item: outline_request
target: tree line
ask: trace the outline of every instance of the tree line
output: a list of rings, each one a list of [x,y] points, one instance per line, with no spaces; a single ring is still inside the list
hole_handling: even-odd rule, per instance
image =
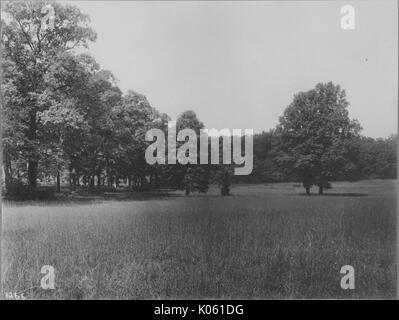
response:
[[[391,135],[387,138],[373,138],[360,135],[352,139],[353,155],[352,169],[345,174],[336,175],[332,180],[342,180],[351,181],[373,179],[397,179],[397,135]],[[279,157],[281,138],[275,128],[264,132],[254,135],[254,163],[252,175],[233,178],[238,181],[250,183],[259,183],[278,182],[297,181],[301,182],[301,179],[295,174],[294,170],[288,170],[282,165]]]
[[[152,107],[145,96],[132,90],[122,94],[112,73],[102,69],[92,56],[78,51],[96,39],[96,32],[89,27],[89,17],[72,5],[64,5],[49,1],[14,1],[3,4],[1,48],[2,60],[2,103],[1,118],[4,182],[5,193],[10,195],[17,194],[27,197],[36,197],[41,185],[55,185],[59,193],[62,182],[67,182],[72,190],[84,186],[91,188],[116,188],[122,183],[135,190],[164,187],[182,189],[188,194],[195,191],[206,192],[210,183],[219,184],[223,195],[227,195],[232,181],[251,182],[301,181],[308,193],[311,185],[318,185],[320,193],[334,179],[352,180],[370,178],[396,178],[396,136],[378,140],[361,136],[359,122],[349,119],[344,89],[332,83],[318,84],[314,89],[296,94],[294,100],[287,108],[274,129],[254,136],[254,170],[250,176],[231,176],[231,165],[147,165],[144,155],[149,143],[145,141],[145,133],[152,128],[163,130],[167,135],[169,116]],[[177,129],[189,128],[198,133],[205,126],[197,117],[194,111],[184,111],[177,120]],[[54,23],[51,29],[43,21],[42,8],[49,3],[54,9]]]

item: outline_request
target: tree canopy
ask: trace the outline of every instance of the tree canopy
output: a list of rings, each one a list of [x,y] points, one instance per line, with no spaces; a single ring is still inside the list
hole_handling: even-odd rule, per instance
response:
[[[319,83],[314,89],[296,94],[293,101],[286,109],[279,122],[278,131],[281,136],[280,153],[280,163],[300,178],[308,194],[311,186],[316,184],[319,188],[319,193],[323,194],[323,188],[329,186],[329,181],[337,177],[349,177],[355,168],[356,153],[350,142],[359,136],[360,126],[358,122],[349,118],[347,109],[348,105],[345,93],[339,86],[330,82],[325,84]]]
[[[295,95],[293,101],[285,110],[276,128],[254,135],[254,158],[252,175],[232,177],[230,165],[178,164],[148,164],[145,159],[145,151],[149,144],[145,139],[146,132],[152,128],[161,129],[167,136],[169,116],[153,107],[145,95],[132,90],[124,93],[119,89],[115,78],[110,71],[102,69],[93,57],[78,50],[96,40],[96,32],[89,27],[89,18],[73,5],[42,1],[15,1],[2,3],[2,35],[1,39],[2,71],[1,95],[2,101],[1,119],[4,179],[6,191],[11,194],[14,189],[21,195],[21,188],[27,189],[28,197],[34,197],[37,185],[56,185],[59,193],[63,184],[69,184],[71,189],[88,188],[116,188],[120,185],[137,190],[160,187],[177,188],[189,194],[193,192],[207,192],[210,183],[219,184],[223,196],[229,194],[231,182],[257,182],[301,181],[309,193],[312,185],[318,186],[321,194],[332,180],[351,180],[366,178],[396,178],[396,155],[397,135],[384,139],[375,139],[360,136],[360,124],[349,118],[345,91],[333,83],[317,84],[315,88]],[[181,112],[176,122],[176,129],[194,129],[199,144],[200,129],[205,127],[193,110]],[[49,5],[54,9],[54,24],[51,28],[43,22],[43,7]],[[222,148],[221,138],[218,146]]]

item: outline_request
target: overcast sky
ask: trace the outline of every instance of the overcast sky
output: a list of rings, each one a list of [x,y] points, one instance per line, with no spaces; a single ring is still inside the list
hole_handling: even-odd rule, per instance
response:
[[[292,100],[294,93],[312,88],[319,82],[333,81],[346,89],[350,116],[358,119],[363,127],[363,134],[374,137],[384,137],[397,132],[398,87],[397,16],[398,10],[396,1],[360,1],[228,2],[187,2],[73,1],[77,6],[91,17],[91,25],[98,34],[97,42],[90,46],[90,51],[103,68],[112,71],[118,80],[122,90],[132,89],[147,96],[151,105],[175,118],[185,110],[193,109],[208,128],[252,128],[256,132],[273,128],[284,109]],[[355,30],[342,30],[340,24],[341,14],[339,9],[347,3],[355,7]]]

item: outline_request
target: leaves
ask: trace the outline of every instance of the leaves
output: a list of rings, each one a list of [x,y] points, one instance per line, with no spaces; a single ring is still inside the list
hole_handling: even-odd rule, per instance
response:
[[[280,163],[292,170],[301,180],[311,184],[322,184],[335,177],[349,175],[349,168],[354,168],[353,157],[348,157],[348,141],[359,136],[360,127],[357,121],[349,119],[347,108],[349,104],[346,100],[345,93],[339,86],[331,82],[324,84],[318,83],[315,88],[306,92],[300,92],[294,96],[294,101],[288,106],[280,120],[277,130],[281,137],[281,149],[283,156]]]

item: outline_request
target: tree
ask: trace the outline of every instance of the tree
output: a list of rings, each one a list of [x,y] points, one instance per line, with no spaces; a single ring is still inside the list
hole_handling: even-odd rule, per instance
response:
[[[232,165],[218,164],[220,165],[213,165],[212,168],[213,177],[214,182],[218,184],[220,189],[221,195],[222,196],[226,196],[230,195],[231,179],[232,181],[231,177],[233,174],[234,169]]]
[[[329,186],[329,182],[337,176],[348,177],[351,171],[355,168],[353,152],[350,142],[354,137],[358,137],[361,128],[358,122],[349,118],[347,109],[349,104],[346,100],[345,91],[338,86],[330,82],[325,84],[319,83],[314,89],[296,94],[293,101],[285,110],[283,115],[279,120],[277,130],[281,137],[279,161],[283,166],[293,172],[302,182],[308,195],[312,185],[317,185],[319,189],[319,194],[323,194],[323,189]]]
[[[145,96],[130,90],[123,98],[120,104],[114,107],[112,114],[116,137],[118,142],[118,147],[115,151],[115,169],[118,175],[128,177],[129,183],[140,190],[146,185],[146,175],[155,175],[159,172],[147,164],[145,160],[145,151],[148,144],[145,140],[145,133],[152,128],[166,129],[168,117],[164,114],[159,113],[156,109],[152,107]]]
[[[208,190],[208,177],[207,172],[204,168],[197,166],[189,166],[185,172],[183,178],[182,185],[185,191],[185,194],[188,195],[193,192],[197,191],[201,193],[206,193]]]
[[[50,105],[44,102],[48,93],[47,89],[50,85],[48,76],[51,69],[57,62],[63,54],[80,46],[87,46],[88,41],[94,41],[96,37],[95,33],[87,26],[88,17],[80,12],[76,7],[47,1],[12,1],[4,4],[2,9],[6,16],[2,21],[2,57],[13,68],[3,68],[3,72],[11,71],[14,85],[20,102],[17,109],[5,111],[11,113],[10,117],[16,119],[24,127],[23,134],[23,153],[27,163],[27,176],[30,188],[34,191],[37,185],[38,169],[38,163],[41,158],[42,132],[42,124],[39,114],[47,109]],[[42,8],[50,4],[54,10],[54,28],[49,27],[43,24],[43,17]],[[13,107],[6,103],[5,109]],[[6,144],[6,151],[10,147]]]
[[[242,176],[235,176],[233,180],[249,183],[282,182],[280,181],[290,180],[290,175],[284,175],[282,168],[279,165],[276,160],[278,153],[279,142],[280,138],[274,129],[254,135],[253,140],[253,170],[250,175]]]
[[[68,168],[70,184],[74,186],[78,181],[79,175],[83,174],[89,177],[90,185],[94,187],[94,178],[97,177],[97,187],[101,184],[103,167],[105,167],[106,158],[113,154],[115,144],[113,124],[111,120],[111,113],[112,107],[120,102],[121,92],[114,84],[115,80],[110,72],[102,70],[92,57],[85,55],[72,56],[68,54],[58,61],[58,64],[54,66],[48,76],[52,78],[51,85],[48,89],[48,103],[50,107],[39,114],[46,133],[43,140],[52,146],[51,150],[57,149],[61,155],[60,160],[64,159],[63,164],[58,162],[57,176],[62,169]]]
[[[15,183],[21,183],[25,161],[24,134],[26,127],[20,120],[18,111],[21,109],[22,102],[18,94],[18,91],[14,83],[11,72],[7,69],[13,67],[8,61],[3,61],[3,82],[1,87],[2,103],[1,117],[0,117],[2,133],[2,143],[3,159],[5,178],[5,186],[7,191]]]
[[[360,150],[359,167],[363,178],[370,178],[393,179],[397,179],[397,135],[393,135],[385,139],[380,138],[376,139],[363,137],[358,140]]]
[[[198,191],[205,194],[208,190],[209,184],[209,170],[208,166],[199,164],[199,159],[200,155],[197,151],[197,164],[190,164],[190,163],[183,165],[179,163],[170,165],[168,166],[171,185],[177,188],[185,190],[186,196],[195,191]],[[176,133],[184,129],[191,129],[196,133],[197,139],[197,150],[200,150],[199,146],[200,140],[200,130],[204,128],[204,124],[198,119],[194,111],[189,110],[182,113],[178,118],[176,122]],[[179,145],[181,145],[185,142],[179,142],[176,149],[179,149]]]

